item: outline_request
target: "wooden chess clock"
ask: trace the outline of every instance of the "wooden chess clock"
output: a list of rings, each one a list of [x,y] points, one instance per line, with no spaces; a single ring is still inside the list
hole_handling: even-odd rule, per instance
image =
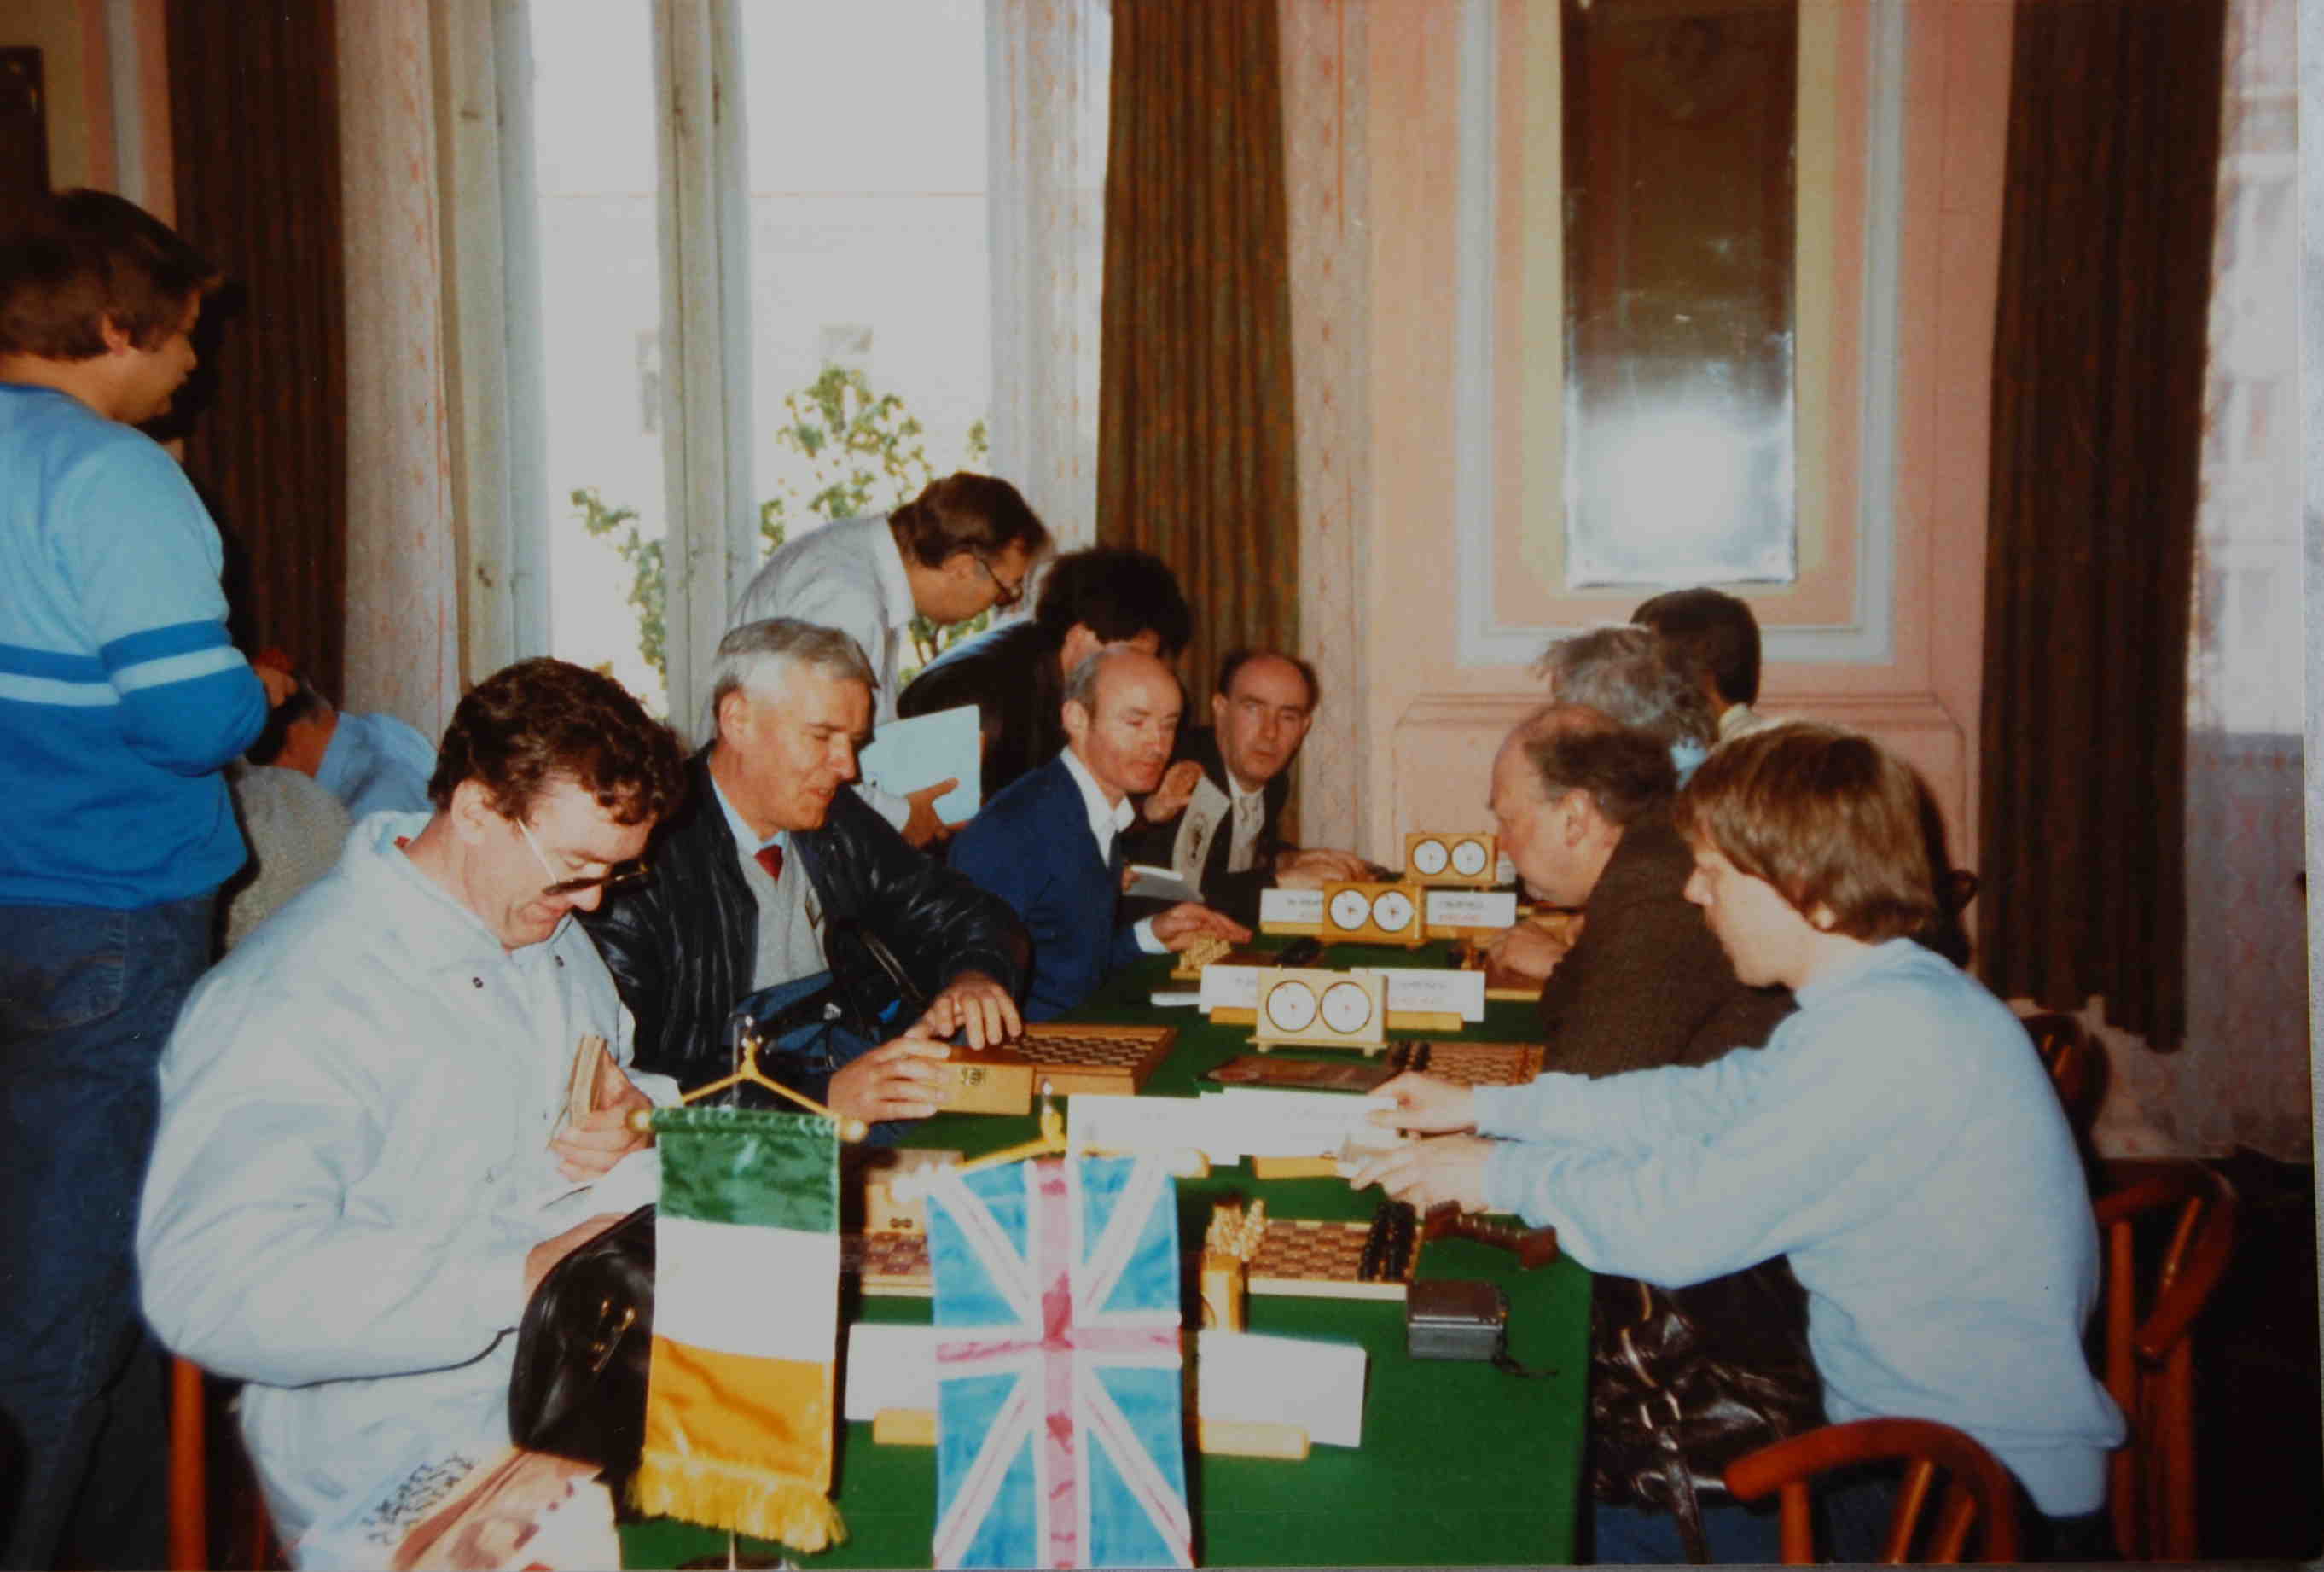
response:
[[[1399,883],[1356,883],[1327,882],[1323,889],[1324,918],[1320,935],[1327,942],[1364,942],[1416,948],[1425,943],[1423,892],[1418,886]]]
[[[1407,835],[1406,848],[1406,879],[1426,885],[1489,887],[1497,883],[1498,851],[1496,837],[1489,834],[1451,834],[1436,832],[1414,832]]]
[[[1386,976],[1377,972],[1347,972],[1299,968],[1277,968],[1260,973],[1253,1044],[1263,1051],[1278,1045],[1356,1048],[1370,1055],[1385,1051]]]

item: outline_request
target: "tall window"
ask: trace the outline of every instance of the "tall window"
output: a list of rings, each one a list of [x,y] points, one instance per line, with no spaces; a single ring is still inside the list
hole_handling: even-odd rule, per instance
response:
[[[548,548],[547,642],[551,653],[604,667],[678,720],[689,706],[669,689],[689,636],[674,609],[691,593],[696,629],[722,617],[742,578],[780,541],[834,518],[888,510],[936,475],[984,465],[991,382],[985,0],[731,0],[704,7],[657,0],[529,1],[513,104],[529,106],[529,152],[517,159],[539,279],[537,386],[512,383],[512,401],[537,400]],[[714,82],[704,94],[674,33],[707,14],[739,49],[697,51]],[[728,506],[706,509],[689,473],[715,467]],[[712,100],[740,124],[706,135],[689,108]],[[717,426],[716,456],[705,460],[704,427]],[[706,255],[719,287],[702,290]]]

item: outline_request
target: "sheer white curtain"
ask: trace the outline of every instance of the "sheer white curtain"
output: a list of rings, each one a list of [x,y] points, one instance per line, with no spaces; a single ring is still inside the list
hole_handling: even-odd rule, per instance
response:
[[[2136,1049],[2113,1055],[2113,1068],[2143,1112],[2147,1142],[2174,1151],[2218,1152],[2241,1144],[2293,1161],[2311,1158],[2303,810],[2302,570],[2296,296],[2299,261],[2295,0],[2230,0],[2204,450],[2190,656],[2187,829],[2190,869],[2187,1041],[2180,1053],[2163,1058]]]
[[[1066,550],[1094,542],[1100,307],[1111,31],[1108,0],[991,0],[988,14],[990,93],[990,179],[993,389],[990,430],[991,471],[1017,485]]]

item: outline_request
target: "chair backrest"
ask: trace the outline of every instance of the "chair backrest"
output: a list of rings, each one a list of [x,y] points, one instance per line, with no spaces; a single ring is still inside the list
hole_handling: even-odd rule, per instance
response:
[[[1816,1564],[1809,1481],[1828,1470],[1866,1463],[1902,1460],[1906,1466],[1881,1562],[1894,1565],[1911,1559],[1938,1474],[1948,1476],[1920,1560],[1944,1565],[1959,1562],[1972,1528],[1979,1531],[1984,1561],[2015,1561],[2019,1543],[2015,1488],[2010,1475],[1983,1446],[1961,1431],[1932,1420],[1879,1417],[1809,1430],[1748,1455],[1729,1465],[1724,1476],[1729,1489],[1738,1500],[1754,1501],[1780,1491],[1782,1551],[1786,1565]]]
[[[2236,1199],[2233,1188],[2216,1171],[2198,1164],[2173,1164],[2145,1170],[2096,1201],[2096,1213],[2106,1252],[2105,1382],[2129,1424],[2129,1443],[2110,1460],[2110,1513],[2118,1553],[2127,1558],[2192,1559],[2197,1555],[2191,1327],[2227,1270],[2233,1248]],[[2152,1218],[2155,1238],[2142,1253],[2139,1224]]]
[[[2062,1013],[2042,1013],[2021,1019],[2045,1066],[2078,1142],[2086,1145],[2106,1087],[2106,1060],[2098,1045],[2076,1016]]]

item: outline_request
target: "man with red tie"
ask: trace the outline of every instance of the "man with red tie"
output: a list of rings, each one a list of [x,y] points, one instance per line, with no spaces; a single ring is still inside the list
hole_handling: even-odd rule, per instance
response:
[[[872,726],[873,673],[858,644],[838,630],[778,617],[736,627],[719,643],[712,682],[717,737],[690,763],[691,796],[656,836],[643,883],[613,897],[586,920],[637,1021],[637,1063],[690,1086],[731,1070],[730,1021],[744,1000],[761,1021],[831,984],[835,950],[855,951],[863,937],[889,950],[928,1004],[925,1012],[858,1006],[889,1039],[820,1029],[781,1040],[764,1068],[784,1084],[868,1122],[926,1117],[936,1111],[943,1039],[957,1032],[971,1048],[1007,1040],[1022,1031],[1014,994],[1023,976],[1028,941],[1005,904],[907,845],[894,828],[847,788]],[[848,994],[861,996],[862,976],[840,978]]]

